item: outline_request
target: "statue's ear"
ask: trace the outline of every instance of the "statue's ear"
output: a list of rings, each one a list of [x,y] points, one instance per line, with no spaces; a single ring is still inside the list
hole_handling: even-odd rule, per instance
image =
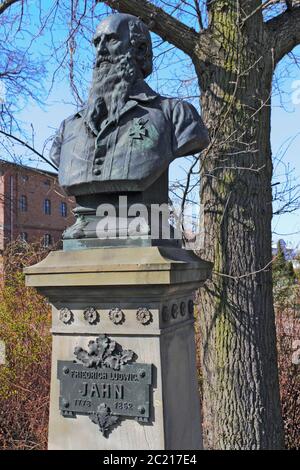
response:
[[[142,41],[136,45],[136,50],[137,58],[140,59],[145,59],[145,57],[148,51],[148,44],[146,42]]]
[[[149,44],[146,40],[139,38],[138,40],[134,39],[132,41],[132,45],[134,49],[135,53],[135,57],[137,61],[141,68],[144,78],[145,78],[152,73],[152,55]]]

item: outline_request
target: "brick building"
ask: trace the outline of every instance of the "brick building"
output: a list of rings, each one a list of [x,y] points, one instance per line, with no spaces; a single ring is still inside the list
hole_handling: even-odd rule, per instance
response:
[[[2,252],[6,244],[18,238],[19,237],[25,241],[30,242],[41,240],[45,246],[50,246],[61,239],[61,236],[64,229],[74,223],[74,217],[71,210],[74,206],[74,200],[65,194],[58,184],[56,173],[36,169],[0,160],[0,252]]]

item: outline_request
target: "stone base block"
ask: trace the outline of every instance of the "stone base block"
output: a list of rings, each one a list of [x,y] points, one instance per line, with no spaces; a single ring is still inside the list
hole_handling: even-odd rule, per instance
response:
[[[42,262],[26,270],[27,284],[35,287],[50,299],[53,307],[53,321],[52,328],[53,340],[49,440],[49,449],[129,450],[193,450],[202,448],[200,409],[195,356],[193,301],[193,291],[210,276],[211,265],[183,250],[153,247],[141,249],[126,248],[85,250],[74,252],[53,252]],[[150,388],[144,386],[143,365],[148,365],[152,373]],[[117,371],[123,374],[122,379],[110,379]],[[68,375],[68,387],[60,374]],[[108,341],[110,345],[103,349],[101,341]],[[104,360],[109,349],[114,356]],[[124,371],[135,370],[135,374],[126,375]],[[81,367],[80,381],[76,367]],[[136,397],[129,394],[134,387]],[[70,361],[63,368],[61,361]],[[74,409],[80,403],[80,413]],[[130,355],[131,364],[125,364]],[[93,405],[99,405],[97,414]],[[97,344],[99,336],[103,339]]]

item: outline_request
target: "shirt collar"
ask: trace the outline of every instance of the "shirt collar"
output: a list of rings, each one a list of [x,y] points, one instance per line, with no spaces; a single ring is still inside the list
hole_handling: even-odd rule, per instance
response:
[[[143,80],[138,80],[134,85],[130,94],[129,93],[129,98],[138,101],[147,102],[152,101],[158,97],[160,95],[150,88],[150,86]]]
[[[130,94],[129,95],[129,99],[132,100],[144,102],[148,102],[152,101],[158,97],[160,95],[150,88],[150,86],[143,80],[138,80],[134,85]],[[76,114],[77,115],[82,116],[86,108],[82,107]]]

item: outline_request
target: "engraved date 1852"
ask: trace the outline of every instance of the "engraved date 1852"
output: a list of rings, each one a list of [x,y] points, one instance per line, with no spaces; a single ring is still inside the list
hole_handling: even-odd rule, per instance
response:
[[[115,402],[114,405],[115,409],[129,410],[133,408],[133,404],[129,402],[125,402],[125,401],[123,402]]]

